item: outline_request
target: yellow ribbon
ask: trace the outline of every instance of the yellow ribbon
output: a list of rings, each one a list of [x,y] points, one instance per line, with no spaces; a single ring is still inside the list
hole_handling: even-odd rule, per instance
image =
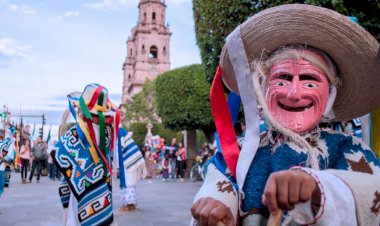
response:
[[[372,112],[372,138],[371,136],[372,142],[372,149],[376,154],[379,158],[380,156],[380,107],[379,107]]]
[[[78,118],[78,123],[83,132],[86,137],[86,138],[90,145],[89,150],[92,158],[95,164],[98,164],[100,162],[99,157],[97,153],[93,142],[85,124],[83,120],[76,111],[77,120]]]

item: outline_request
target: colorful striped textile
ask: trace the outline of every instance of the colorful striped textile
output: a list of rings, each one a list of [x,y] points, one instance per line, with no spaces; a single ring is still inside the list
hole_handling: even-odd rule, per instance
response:
[[[60,197],[64,207],[67,207],[70,196],[69,191],[73,194],[78,203],[78,207],[68,207],[71,208],[78,208],[78,219],[81,226],[100,225],[109,225],[113,222],[112,205],[112,188],[110,178],[110,174],[106,172],[106,168],[103,164],[103,159],[99,159],[99,163],[95,164],[89,151],[83,145],[79,137],[75,125],[63,135],[55,146],[56,150],[53,152],[53,159],[56,165],[64,176],[64,180],[59,188]],[[106,158],[109,159],[109,153],[110,139],[106,144]],[[108,128],[106,134],[110,136]]]
[[[69,206],[70,194],[70,188],[65,178],[62,178],[61,183],[59,187],[59,194],[61,201],[62,204],[64,208],[67,208]]]
[[[132,172],[136,170],[143,164],[145,164],[144,158],[143,157],[138,146],[136,144],[129,133],[125,129],[121,128],[119,130],[119,148],[117,149],[121,150],[120,156],[122,157],[123,164],[126,169],[128,172]]]

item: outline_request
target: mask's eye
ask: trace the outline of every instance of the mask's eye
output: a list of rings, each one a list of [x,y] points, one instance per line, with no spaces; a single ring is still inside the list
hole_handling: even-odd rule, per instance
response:
[[[311,89],[316,88],[319,86],[317,84],[312,82],[307,82],[309,83],[305,83],[304,86],[306,88],[313,88]]]
[[[287,86],[287,83],[283,81],[279,81],[274,84],[277,86]]]

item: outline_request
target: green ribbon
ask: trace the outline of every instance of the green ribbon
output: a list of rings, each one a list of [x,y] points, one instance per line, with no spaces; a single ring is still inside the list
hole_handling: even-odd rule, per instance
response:
[[[79,102],[80,108],[82,109],[84,116],[88,119],[92,119],[92,116],[83,98],[84,97],[80,97]]]

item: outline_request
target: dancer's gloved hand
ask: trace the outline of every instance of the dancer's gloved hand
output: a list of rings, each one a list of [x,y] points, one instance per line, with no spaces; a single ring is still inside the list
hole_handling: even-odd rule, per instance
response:
[[[216,226],[219,222],[223,222],[227,226],[234,226],[233,216],[230,209],[226,205],[219,201],[213,198],[208,197],[204,198],[201,198],[196,202],[193,205],[191,209],[192,216],[199,222],[201,226]]]
[[[314,204],[319,206],[320,202],[320,190],[314,178],[308,174],[300,170],[285,170],[272,173],[268,179],[262,197],[262,201],[263,205],[267,206],[269,210],[272,214],[276,214],[280,209],[285,210],[292,210],[296,204],[309,201]]]

